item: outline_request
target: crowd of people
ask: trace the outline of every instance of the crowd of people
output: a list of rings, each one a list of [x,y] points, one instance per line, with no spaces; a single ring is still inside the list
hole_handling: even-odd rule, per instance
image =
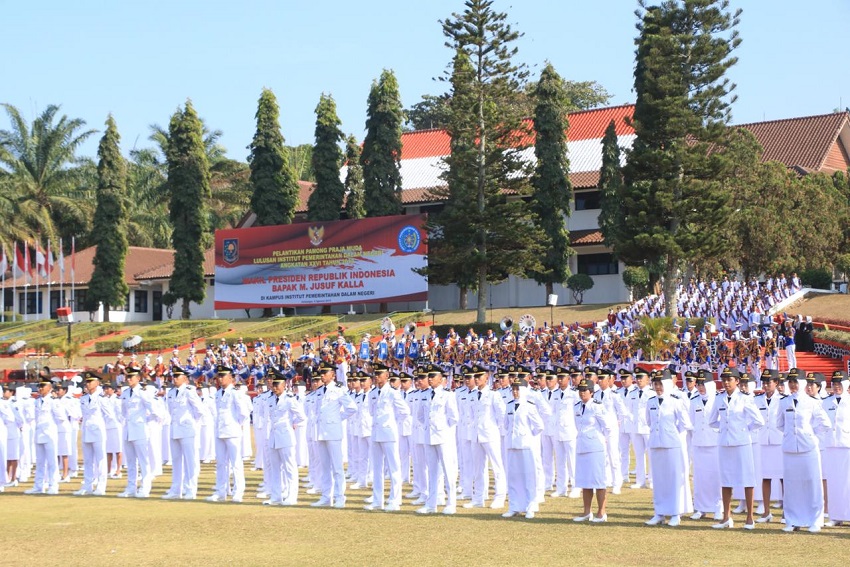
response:
[[[123,488],[120,497],[149,498],[153,479],[170,469],[171,483],[163,499],[197,499],[200,462],[215,459],[217,483],[207,500],[240,502],[247,497],[244,464],[253,448],[254,465],[264,475],[255,495],[269,506],[297,505],[302,494],[317,495],[312,506],[345,507],[346,489],[373,488],[365,509],[399,511],[407,498],[418,514],[455,514],[458,507],[506,509],[502,516],[534,518],[548,498],[581,498],[582,512],[574,521],[607,522],[609,491],[618,496],[624,487],[653,489],[654,515],[646,524],[678,526],[686,514],[693,520],[713,516],[716,528],[733,528],[732,498],[740,499],[746,530],[773,520],[771,502],[782,501],[786,532],[805,527],[812,531],[850,520],[850,410],[839,402],[850,383],[841,371],[828,378],[794,368],[786,374],[765,368],[760,376],[765,392],[753,395],[754,377],[727,367],[719,374],[724,389],[718,394],[712,371],[686,371],[683,390],[676,388],[670,372],[573,366],[531,369],[515,363],[493,370],[479,363],[464,365],[450,377],[439,364],[423,361],[410,371],[395,371],[378,359],[346,373],[344,385],[337,382],[339,367],[324,359],[291,377],[273,368],[252,399],[238,383],[231,366],[217,365],[214,388],[193,384],[184,368],[172,364],[167,388],[160,388],[132,365],[125,368],[123,386],[104,381],[99,373],[87,371],[81,377],[85,392],[79,399],[68,394],[69,386],[43,371],[33,397],[28,387],[6,387],[0,408],[6,487],[33,481],[29,494],[58,494],[61,482],[70,482],[79,459],[74,447],[82,442],[82,483],[74,495],[105,495],[108,481],[115,479]],[[636,470],[628,470],[632,453]]]

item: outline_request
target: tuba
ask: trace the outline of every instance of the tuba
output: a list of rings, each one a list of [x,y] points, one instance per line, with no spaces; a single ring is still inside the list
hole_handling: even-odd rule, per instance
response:
[[[416,330],[416,323],[414,322],[408,322],[404,327],[404,334],[407,335],[414,335]]]
[[[524,314],[519,320],[519,325],[520,329],[523,334],[531,334],[535,331],[536,327],[536,321],[534,317],[530,314]]]
[[[513,324],[513,320],[510,316],[506,316],[502,318],[500,323],[500,327],[503,332],[508,332],[512,330]]]

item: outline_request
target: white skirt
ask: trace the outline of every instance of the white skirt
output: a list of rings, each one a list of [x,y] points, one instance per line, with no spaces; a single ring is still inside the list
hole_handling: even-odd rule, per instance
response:
[[[783,457],[784,485],[783,506],[787,524],[799,527],[822,526],[824,509],[822,476],[821,471],[820,451],[816,449],[805,453],[784,453]]]
[[[736,446],[720,446],[718,450],[721,487],[754,487],[756,483],[756,479],[752,448],[750,444]]]
[[[719,467],[718,446],[693,446],[693,487],[694,509],[704,513],[713,513],[717,511],[721,503],[721,487]]]
[[[7,437],[6,450],[6,460],[19,460],[20,456],[20,451],[22,443],[21,436],[16,434],[14,437]],[[2,464],[5,466],[5,463]]]
[[[687,473],[689,468],[687,464],[686,449],[681,447],[673,448],[652,448],[649,452],[653,481],[653,503],[655,514],[665,516],[681,515],[693,512],[693,507]]]
[[[760,445],[761,457],[761,479],[781,479],[783,472],[783,455],[781,445]]]
[[[121,435],[122,431],[120,427],[106,430],[106,440],[105,447],[106,453],[111,454],[121,453],[122,451]]]
[[[850,520],[850,472],[850,448],[829,447],[824,450],[822,463],[823,475],[827,482],[827,491],[829,507],[830,520],[846,522]]]
[[[576,455],[575,476],[575,486],[584,489],[604,489],[607,487],[606,478],[606,455],[605,451],[596,451],[598,452],[581,453]]]
[[[57,456],[71,456],[71,430],[67,431],[62,431],[58,432],[57,441]]]

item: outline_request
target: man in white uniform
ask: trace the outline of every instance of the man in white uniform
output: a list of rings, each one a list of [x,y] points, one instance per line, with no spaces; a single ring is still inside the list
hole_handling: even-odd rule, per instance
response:
[[[242,502],[245,486],[244,467],[242,455],[242,428],[250,413],[250,409],[240,399],[241,394],[235,391],[232,369],[224,365],[218,365],[217,370],[219,389],[215,397],[216,405],[215,427],[216,483],[215,492],[206,499],[213,502],[224,501],[227,497],[230,474],[233,475],[234,483],[231,501]]]
[[[84,475],[82,487],[73,494],[78,495],[91,494],[101,496],[105,495],[107,482],[106,435],[106,422],[113,411],[113,403],[101,393],[100,382],[100,376],[93,372],[87,370],[83,375],[86,392],[80,399],[80,406],[82,418]]]
[[[127,386],[121,394],[122,414],[125,422],[124,439],[125,460],[128,474],[126,488],[118,497],[130,497],[147,498],[150,494],[153,472],[149,455],[150,441],[149,421],[155,419],[155,409],[153,405],[154,390],[145,390],[140,384],[140,369],[136,366],[128,366],[125,370],[125,377]]]
[[[315,393],[316,402],[317,439],[316,446],[319,454],[321,471],[321,498],[311,506],[333,506],[337,508],[345,508],[345,483],[342,452],[343,422],[356,413],[357,408],[346,390],[335,383],[336,366],[322,360],[316,371],[322,384]]]
[[[168,393],[166,399],[167,410],[171,418],[170,439],[172,470],[172,485],[162,499],[194,499],[197,494],[197,485],[200,467],[199,447],[201,422],[206,409],[195,388],[189,381],[184,369],[175,365],[171,370],[174,386]]]
[[[437,471],[442,471],[446,486],[447,501],[442,514],[452,515],[456,513],[456,487],[458,474],[455,429],[459,419],[455,396],[444,388],[445,381],[441,368],[433,364],[424,367],[431,390],[425,401],[417,409],[424,427],[425,450],[428,470],[428,499],[424,506],[418,509],[416,513],[427,514],[436,513],[440,476]]]

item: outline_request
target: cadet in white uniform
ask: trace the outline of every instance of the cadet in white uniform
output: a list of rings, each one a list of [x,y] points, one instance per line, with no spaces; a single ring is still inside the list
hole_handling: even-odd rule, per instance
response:
[[[153,405],[153,391],[143,389],[140,383],[140,369],[135,366],[128,366],[125,370],[127,388],[121,393],[122,413],[125,424],[124,439],[125,460],[128,474],[126,488],[118,497],[130,497],[147,498],[150,494],[153,477],[149,452],[150,446],[150,429],[148,423],[155,418],[155,409]]]
[[[482,365],[473,365],[470,370],[475,382],[475,389],[472,396],[472,427],[475,433],[475,440],[473,444],[473,493],[471,502],[464,504],[464,508],[484,507],[488,498],[489,483],[487,462],[489,461],[493,471],[494,485],[494,495],[490,507],[496,509],[504,508],[507,491],[507,478],[502,458],[500,426],[504,426],[506,408],[499,394],[489,388],[489,373]]]
[[[578,431],[576,446],[576,486],[582,489],[583,505],[583,512],[581,516],[575,517],[573,521],[607,522],[606,455],[606,438],[610,431],[610,418],[606,413],[604,406],[597,400],[592,399],[594,384],[584,377],[577,385],[579,400],[573,407],[576,427]],[[595,491],[597,502],[597,510],[595,514],[590,512]]]
[[[424,368],[431,389],[424,402],[417,409],[420,414],[419,419],[424,425],[424,441],[426,457],[428,465],[428,499],[424,506],[418,509],[416,513],[427,514],[436,512],[441,475],[437,472],[442,471],[446,489],[446,504],[442,512],[448,515],[455,514],[457,493],[456,489],[458,472],[455,428],[459,419],[455,396],[444,388],[445,379],[439,366],[431,364]]]
[[[653,492],[654,517],[645,524],[656,525],[662,522],[665,516],[669,517],[668,525],[674,527],[680,525],[681,515],[694,512],[688,475],[690,470],[686,437],[686,433],[693,429],[685,401],[675,388],[668,371],[654,374],[652,381],[656,395],[647,402],[647,421],[650,427],[649,444],[649,452],[654,477]]]
[[[723,518],[718,449],[718,432],[710,427],[708,418],[716,401],[716,385],[711,371],[700,370],[697,376],[696,385],[699,395],[690,400],[690,417],[693,427],[692,445],[693,457],[693,499],[695,512],[690,518],[697,521],[705,515],[714,514],[714,519],[719,521]]]
[[[86,392],[80,399],[80,405],[82,417],[83,449],[83,461],[84,471],[82,487],[73,494],[80,495],[91,494],[101,496],[105,495],[107,483],[106,434],[106,422],[113,409],[111,402],[101,393],[100,382],[100,376],[93,372],[87,370],[83,375]]]
[[[824,504],[820,449],[817,434],[829,431],[832,426],[823,408],[821,400],[813,398],[804,392],[806,381],[799,377],[805,374],[801,369],[791,369],[788,375],[789,396],[783,397],[776,425],[783,430],[783,477],[785,484],[783,503],[786,525],[783,531],[791,532],[801,527],[808,527],[811,532],[819,532],[824,524]]]
[[[770,510],[770,503],[774,481],[779,481],[780,487],[782,482],[783,455],[782,450],[783,433],[777,426],[777,418],[779,414],[782,395],[776,390],[779,379],[778,371],[766,368],[762,371],[761,378],[763,392],[754,397],[754,401],[765,422],[765,426],[758,431],[758,447],[753,449],[761,451],[761,460],[762,496],[764,508],[762,516],[757,519],[756,523],[768,523],[774,518]]]
[[[39,399],[35,401],[35,429],[34,436],[36,451],[35,459],[36,465],[34,483],[33,487],[24,493],[29,494],[58,494],[58,486],[59,478],[58,474],[57,447],[58,428],[57,424],[67,417],[65,411],[60,407],[58,402],[52,395],[52,383],[48,374],[40,377],[38,387]]]
[[[357,408],[345,389],[335,384],[336,366],[323,361],[319,365],[316,371],[322,384],[316,392],[315,410],[317,429],[316,434],[317,438],[316,447],[320,458],[321,486],[321,498],[311,506],[333,506],[337,508],[343,508],[345,504],[345,486],[342,452],[343,421],[347,420],[357,412]]]
[[[634,384],[634,377],[631,371],[625,368],[622,368],[618,370],[621,383],[621,387],[617,391],[618,396],[620,396],[626,407],[626,413],[620,424],[620,435],[619,440],[621,475],[624,483],[629,484],[630,480],[629,468],[630,466],[630,455],[631,435],[635,432],[634,417],[631,413],[629,405],[629,399],[632,392],[636,387]]]
[[[649,426],[646,420],[647,404],[650,397],[654,397],[655,393],[649,388],[649,372],[639,366],[635,371],[636,387],[630,395],[627,405],[633,419],[633,430],[631,434],[631,444],[634,450],[636,463],[635,476],[635,483],[630,487],[635,489],[651,487],[651,465],[647,469]]]
[[[189,381],[184,369],[175,365],[171,371],[174,387],[167,393],[166,406],[171,419],[170,434],[170,446],[172,469],[172,484],[162,499],[184,499],[191,500],[197,497],[197,486],[200,467],[200,457],[199,450],[201,425],[206,409],[195,388]]]
[[[413,443],[412,397],[415,391],[411,388],[413,376],[405,372],[401,372],[398,378],[400,384],[399,389],[399,393],[404,401],[408,404],[409,413],[398,422],[399,434],[399,451],[401,478],[403,484],[411,484],[412,479],[411,474],[411,462],[414,450]]]
[[[231,367],[220,365],[216,369],[220,389],[215,396],[216,406],[215,428],[216,484],[214,493],[205,500],[215,502],[227,500],[230,475],[233,474],[233,488],[231,500],[235,502],[241,502],[244,496],[245,486],[244,466],[242,452],[243,423],[249,418],[250,410],[241,400],[233,385],[234,380]]]
[[[15,389],[14,384],[4,384],[3,389],[3,397],[0,401],[0,421],[5,422],[0,425],[0,448],[5,442],[5,456],[0,455],[0,463],[3,467],[3,471],[0,475],[0,493],[7,487],[17,487],[17,468],[21,453],[22,437],[22,430],[24,426],[24,420],[16,401],[12,399]],[[6,433],[1,433],[4,428]]]
[[[607,414],[610,418],[610,430],[606,438],[606,480],[609,486],[613,487],[612,494],[620,494],[623,482],[622,468],[620,460],[621,452],[619,447],[621,426],[630,416],[622,396],[618,395],[612,388],[614,376],[612,371],[605,369],[600,370],[598,384],[600,389],[594,392],[594,399],[599,401],[605,409]]]
[[[378,362],[372,364],[376,386],[375,394],[369,405],[372,421],[372,502],[366,506],[367,510],[383,509],[387,511],[400,511],[402,493],[402,483],[398,449],[398,441],[399,437],[398,422],[409,416],[410,408],[398,391],[392,388],[389,382],[389,368],[382,363]],[[388,472],[390,479],[390,494],[384,507],[384,471]]]
[[[845,399],[842,404],[842,396],[846,396],[850,382],[842,371],[835,371],[831,378],[832,394],[823,401],[824,408],[832,426],[827,435],[822,465],[828,498],[830,518],[826,525],[830,526],[841,525],[846,522],[850,522],[850,455],[850,403]]]
[[[286,392],[286,377],[276,372],[273,377],[270,404],[267,414],[270,428],[267,440],[269,449],[268,459],[265,463],[268,473],[270,498],[262,503],[266,505],[278,505],[291,506],[297,504],[298,486],[298,474],[295,451],[296,447],[294,428],[304,423],[306,418],[302,404],[294,395]]]
[[[558,366],[556,370],[559,389],[553,392],[551,400],[553,412],[550,418],[556,464],[555,473],[556,489],[551,495],[555,497],[567,495],[571,498],[578,498],[581,494],[581,490],[575,483],[576,466],[576,446],[577,432],[574,411],[574,406],[578,399],[576,392],[571,387],[571,375],[581,376],[577,368],[569,370]]]
[[[754,487],[756,483],[751,432],[764,426],[764,421],[751,396],[744,395],[738,388],[738,373],[726,367],[720,375],[726,392],[716,400],[709,417],[710,426],[718,430],[720,470],[724,514],[721,522],[712,526],[717,529],[732,528],[734,524],[731,515],[731,503],[733,487],[743,487],[747,508],[747,517],[744,529],[754,529]]]
[[[506,410],[505,423],[507,450],[507,473],[508,511],[501,516],[507,518],[524,513],[527,519],[533,519],[537,508],[537,475],[533,444],[537,442],[536,436],[543,431],[544,423],[535,406],[526,399],[527,391],[527,381],[523,378],[517,378],[511,385],[513,400],[508,402]]]
[[[111,383],[105,381],[102,385],[105,405],[110,406],[110,411],[105,414],[106,439],[105,448],[107,455],[107,465],[109,478],[116,479],[121,477],[123,451],[122,447],[123,441],[123,417],[120,397],[115,392],[115,386]]]
[[[430,390],[427,385],[427,374],[422,367],[416,371],[415,378],[416,390],[407,396],[411,407],[411,413],[413,417],[413,453],[412,457],[413,467],[413,490],[407,496],[414,499],[413,505],[424,505],[428,499],[429,473],[425,448],[425,421],[424,412],[420,409],[426,402],[430,395]]]

